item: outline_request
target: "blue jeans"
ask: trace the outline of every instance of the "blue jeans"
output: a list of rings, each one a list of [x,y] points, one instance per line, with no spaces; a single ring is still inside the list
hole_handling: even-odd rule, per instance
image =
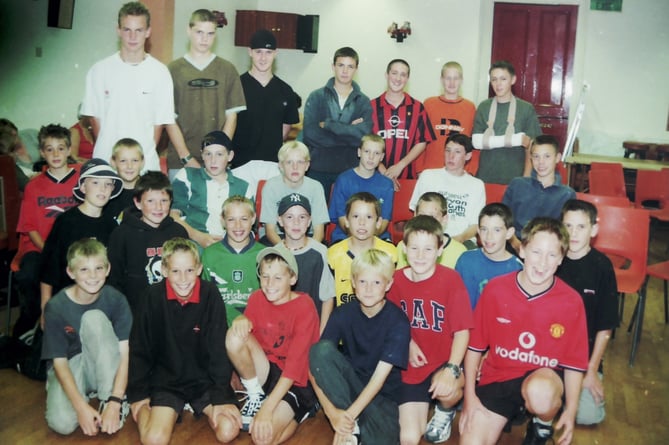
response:
[[[322,340],[312,346],[309,356],[310,370],[316,382],[333,405],[340,409],[347,409],[356,399],[368,383],[355,370],[349,361],[337,348],[335,344],[327,340]],[[375,398],[368,404],[358,418],[358,422],[361,432],[361,442],[366,444],[390,445],[399,443],[399,413],[397,404],[378,393]]]

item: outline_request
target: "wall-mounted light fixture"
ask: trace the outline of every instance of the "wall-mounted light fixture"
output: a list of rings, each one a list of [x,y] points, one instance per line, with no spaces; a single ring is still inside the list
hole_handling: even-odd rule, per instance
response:
[[[390,35],[392,39],[393,37],[398,43],[402,43],[405,38],[411,34],[411,27],[409,21],[405,21],[400,28],[396,22],[394,22],[388,27],[387,31]]]
[[[223,27],[228,25],[228,21],[225,15],[225,12],[219,11],[214,11],[216,10],[212,11],[212,12],[216,18],[217,27],[219,28],[223,28]]]

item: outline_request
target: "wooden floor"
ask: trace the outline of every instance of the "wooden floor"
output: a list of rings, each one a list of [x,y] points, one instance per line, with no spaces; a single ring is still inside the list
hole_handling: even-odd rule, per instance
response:
[[[669,326],[665,325],[661,282],[653,278],[649,283],[647,309],[642,338],[635,365],[629,368],[628,363],[631,339],[626,330],[637,297],[628,294],[623,323],[608,348],[605,357],[605,388],[607,404],[607,417],[603,424],[596,427],[577,427],[573,441],[574,445],[626,445],[669,444]],[[64,437],[50,431],[44,421],[45,397],[44,384],[26,379],[12,370],[0,370],[0,444],[84,444],[93,445],[109,443],[120,444],[135,444],[139,442],[136,426],[130,418],[122,431],[114,436],[85,437],[79,430],[70,436]],[[217,443],[205,419],[196,420],[186,412],[183,422],[175,427],[172,444],[177,445],[184,444],[194,445]],[[325,445],[331,443],[332,432],[322,412],[301,425],[296,435],[285,444]],[[669,237],[669,227],[657,227],[650,246],[649,263],[666,260]],[[525,426],[514,427],[511,433],[502,435],[499,445],[521,444]],[[248,434],[242,432],[234,444],[246,445],[252,443]],[[453,433],[447,444],[458,444],[457,427]]]

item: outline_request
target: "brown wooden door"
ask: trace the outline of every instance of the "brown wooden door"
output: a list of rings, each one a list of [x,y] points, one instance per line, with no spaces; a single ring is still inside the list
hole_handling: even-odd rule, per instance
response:
[[[516,70],[517,80],[513,90],[516,96],[532,103],[537,112],[543,133],[556,136],[563,147],[567,136],[569,112],[573,89],[572,78],[578,9],[577,5],[546,5],[507,3],[495,3],[494,13],[491,61],[508,60],[513,64]],[[489,96],[495,95],[490,89]],[[567,180],[564,173],[563,180]]]

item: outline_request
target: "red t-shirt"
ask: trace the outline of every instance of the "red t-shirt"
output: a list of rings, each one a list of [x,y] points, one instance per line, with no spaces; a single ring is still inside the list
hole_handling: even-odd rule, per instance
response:
[[[33,178],[25,187],[19,218],[16,231],[20,233],[19,246],[19,251],[23,253],[39,250],[28,237],[28,232],[37,231],[45,242],[57,216],[79,203],[73,195],[72,190],[78,181],[79,174],[77,169],[74,169],[59,182],[46,171]]]
[[[402,381],[411,384],[421,383],[449,360],[454,333],[462,330],[471,329],[473,325],[471,308],[466,288],[459,274],[446,266],[437,265],[434,274],[424,281],[414,282],[405,276],[405,268],[395,272],[393,285],[387,295],[387,299],[402,309],[409,319],[412,339],[421,349],[427,360],[427,365],[416,368],[409,364],[408,369],[402,372]]]
[[[584,306],[579,294],[557,277],[552,286],[541,294],[531,296],[523,290],[517,281],[518,271],[495,278],[488,282],[474,311],[474,328],[471,333],[469,349],[480,352],[489,351],[481,370],[480,385],[520,378],[530,371],[545,367],[570,369],[585,372],[588,366],[588,339]]]
[[[310,296],[297,291],[298,297],[283,304],[275,305],[268,301],[261,289],[255,291],[250,295],[244,314],[253,324],[253,334],[265,353],[269,361],[276,364],[282,371],[282,376],[293,380],[295,385],[302,387],[306,386],[308,381],[308,353],[311,346],[319,340],[319,319],[313,302]]]

